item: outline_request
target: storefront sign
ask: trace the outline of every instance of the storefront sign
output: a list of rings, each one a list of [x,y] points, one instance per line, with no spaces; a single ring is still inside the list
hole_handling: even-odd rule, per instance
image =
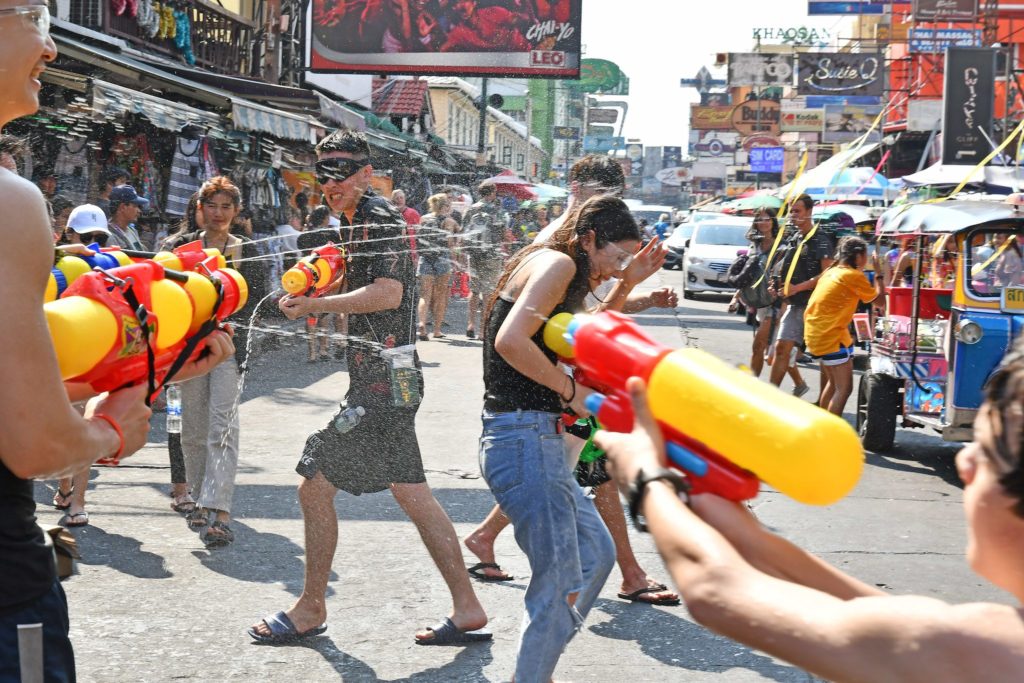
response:
[[[779,103],[773,100],[750,100],[734,106],[731,120],[733,129],[746,136],[756,133],[767,133],[771,135],[778,135],[780,131],[779,127],[781,110]]]
[[[794,71],[792,55],[750,53],[729,53],[728,66],[728,82],[730,87],[739,86],[782,86],[791,85]]]
[[[727,157],[732,155],[736,152],[740,135],[734,131],[706,131],[690,130],[690,154],[699,158],[706,158]]]
[[[877,105],[881,103],[881,98],[877,96],[825,95],[810,95],[805,97],[806,108],[811,109],[821,109],[828,105],[853,105],[866,106]]]
[[[663,185],[678,186],[690,181],[691,177],[691,169],[682,167],[668,167],[656,172],[655,178],[660,181]]]
[[[618,119],[619,110],[607,108],[589,108],[587,115],[588,122],[602,124],[614,124]]]
[[[990,142],[994,107],[994,92],[992,85],[994,79],[996,50],[989,48],[950,48],[946,54],[944,96],[945,103],[942,130],[942,164],[978,164],[992,149]]]
[[[910,30],[909,37],[910,51],[916,53],[942,53],[951,47],[976,47],[980,45],[981,37],[981,31],[968,29],[944,29],[916,28]]]
[[[578,140],[580,136],[580,130],[578,127],[560,126],[555,126],[552,130],[552,138],[558,140]]]
[[[842,2],[809,0],[808,5],[808,15],[812,16],[825,15],[884,15],[886,5],[891,4],[891,0],[858,0]]]
[[[694,178],[693,181],[696,186],[696,191],[703,193],[714,193],[723,191],[725,187],[725,178],[705,178]]]
[[[667,168],[676,167],[682,164],[682,146],[664,146],[662,149],[662,167]]]
[[[884,58],[882,53],[807,53],[799,55],[798,93],[806,95],[830,94],[879,96],[883,94],[885,82],[884,75]]]
[[[625,145],[625,138],[613,136],[593,136],[589,135],[584,137],[584,152],[606,152],[612,150],[623,149]]]
[[[881,106],[849,106],[829,105],[824,108],[825,118],[822,134],[822,142],[831,143],[849,142],[855,140],[870,129],[875,119],[881,111]],[[879,142],[881,138],[881,126],[876,126],[868,138],[867,142]]]
[[[707,92],[701,93],[700,106],[727,106],[731,104],[731,94],[727,92],[719,92],[715,93]]]
[[[817,133],[822,131],[824,123],[824,109],[791,109],[783,108],[781,115],[780,127],[782,132],[813,132]]]
[[[691,105],[691,115],[690,128],[696,130],[728,130],[732,128],[732,117],[733,107],[729,106],[707,106]]]
[[[784,165],[784,147],[757,147],[750,150],[749,155],[750,170],[755,173],[781,173]]]
[[[912,16],[915,22],[974,22],[978,15],[978,0],[913,0]]]

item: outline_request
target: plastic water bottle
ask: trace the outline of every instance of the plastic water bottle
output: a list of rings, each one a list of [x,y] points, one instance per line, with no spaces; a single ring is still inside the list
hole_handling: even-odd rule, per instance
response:
[[[344,434],[357,426],[366,412],[364,408],[360,406],[349,407],[342,411],[334,418],[333,423],[334,427],[339,434]]]
[[[166,432],[169,434],[180,434],[182,422],[181,393],[178,384],[170,384],[165,388],[166,404]]]

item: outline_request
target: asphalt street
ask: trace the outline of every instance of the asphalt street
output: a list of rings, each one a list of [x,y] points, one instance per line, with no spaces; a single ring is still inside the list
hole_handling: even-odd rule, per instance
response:
[[[66,581],[80,681],[109,683],[133,681],[506,681],[511,676],[529,566],[509,532],[498,541],[498,561],[517,579],[509,584],[475,584],[491,619],[494,642],[462,648],[416,646],[412,634],[448,614],[449,596],[415,531],[388,492],[355,498],[341,493],[336,501],[341,527],[327,607],[329,630],[296,647],[255,646],[244,631],[259,618],[289,606],[301,590],[303,575],[303,525],[295,490],[299,477],[293,472],[306,436],[332,416],[348,382],[344,367],[337,362],[306,363],[305,339],[282,335],[280,343],[260,354],[249,374],[241,407],[242,443],[233,514],[236,543],[210,552],[169,506],[169,474],[163,413],[155,414],[150,445],[117,468],[95,469],[88,497],[91,525],[74,531],[83,556],[77,575]],[[897,450],[884,456],[868,454],[862,481],[848,498],[828,508],[811,508],[766,490],[753,502],[757,515],[769,526],[862,579],[896,593],[914,592],[954,601],[1009,599],[972,574],[963,557],[965,530],[953,460],[957,448],[926,434],[900,431]],[[555,677],[567,681],[814,681],[789,665],[716,636],[692,622],[684,607],[654,607],[627,603],[616,598],[620,577],[615,569],[582,632],[563,656]],[[481,342],[464,339],[465,302],[452,302],[447,339],[419,343],[426,379],[426,396],[418,418],[418,432],[431,487],[463,538],[486,514],[494,500],[479,474],[476,452],[482,392]],[[694,345],[736,363],[748,361],[751,333],[739,317],[727,314],[722,297],[643,314],[638,319],[656,339],[673,346]],[[634,548],[653,578],[668,579],[648,536],[633,532]],[[37,485],[41,522],[56,523],[60,514],[47,506],[56,482]],[[680,273],[664,271],[650,284],[681,285]],[[285,331],[301,329],[298,323],[277,322]],[[808,370],[815,391],[818,373]]]

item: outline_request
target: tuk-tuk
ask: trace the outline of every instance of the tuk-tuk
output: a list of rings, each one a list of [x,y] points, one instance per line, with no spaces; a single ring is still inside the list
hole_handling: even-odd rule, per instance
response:
[[[971,441],[973,420],[981,404],[985,382],[1010,349],[1024,324],[1024,271],[1021,248],[1024,244],[1024,215],[1006,203],[952,200],[940,203],[903,206],[888,210],[878,220],[877,235],[899,241],[914,252],[911,283],[903,287],[901,273],[894,278],[898,285],[887,287],[886,315],[876,322],[867,372],[861,377],[858,393],[857,428],[865,449],[884,452],[893,446],[897,426],[932,429],[946,441]]]

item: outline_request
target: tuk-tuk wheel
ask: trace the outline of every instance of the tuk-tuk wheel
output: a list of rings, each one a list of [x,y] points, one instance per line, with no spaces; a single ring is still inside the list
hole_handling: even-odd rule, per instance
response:
[[[862,375],[859,385],[858,395],[857,428],[862,444],[866,450],[881,452],[890,450],[894,445],[897,415],[900,411],[899,400],[899,380],[886,375],[871,373]]]

